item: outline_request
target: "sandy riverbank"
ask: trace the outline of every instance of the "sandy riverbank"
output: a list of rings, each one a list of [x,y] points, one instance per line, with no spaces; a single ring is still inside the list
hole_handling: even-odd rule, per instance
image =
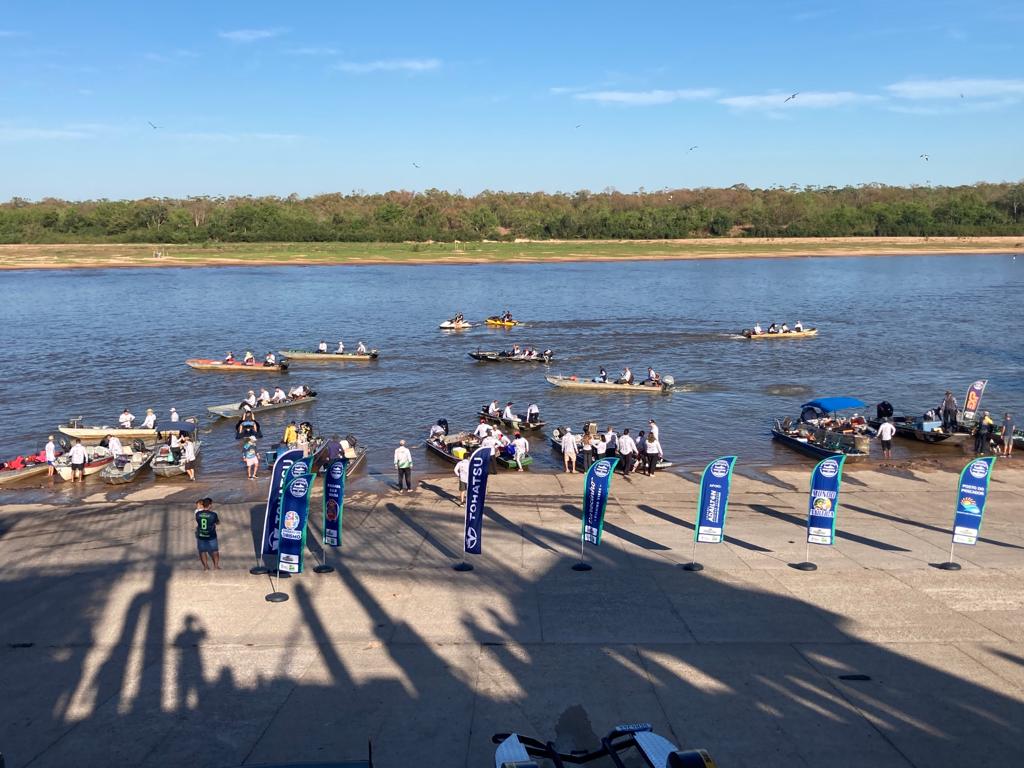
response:
[[[528,263],[541,262],[642,260],[677,260],[907,255],[934,255],[964,253],[989,253],[1024,254],[1024,235],[1015,237],[851,238],[794,238],[790,239],[728,238],[651,241],[538,241],[507,243],[246,243],[207,245],[114,244],[0,244],[0,269],[83,269],[133,267],[332,265]]]

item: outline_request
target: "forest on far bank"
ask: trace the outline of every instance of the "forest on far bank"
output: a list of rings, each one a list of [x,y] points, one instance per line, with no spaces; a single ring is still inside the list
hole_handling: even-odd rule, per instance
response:
[[[745,186],[630,192],[527,193],[487,191],[471,196],[443,191],[333,194],[304,197],[205,197],[75,201],[13,199],[0,205],[0,243],[140,242],[159,243],[247,242],[377,242],[542,239],[668,239],[700,237],[983,236],[1024,234],[1024,183],[980,184],[952,187],[900,187],[881,185],[756,189]]]

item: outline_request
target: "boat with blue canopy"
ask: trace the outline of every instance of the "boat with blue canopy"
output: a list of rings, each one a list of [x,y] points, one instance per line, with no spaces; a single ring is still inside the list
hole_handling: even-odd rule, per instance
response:
[[[825,458],[845,455],[849,461],[869,456],[873,431],[859,411],[865,408],[866,403],[858,398],[842,396],[816,398],[802,404],[799,418],[776,419],[771,431],[773,439],[792,449],[817,458]],[[852,412],[850,416],[844,412]]]

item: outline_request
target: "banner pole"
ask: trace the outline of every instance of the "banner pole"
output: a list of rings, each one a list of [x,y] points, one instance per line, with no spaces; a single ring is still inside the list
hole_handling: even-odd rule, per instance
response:
[[[322,549],[322,559],[314,550],[314,557],[318,560],[319,564],[312,569],[314,573],[321,574],[325,574],[335,572],[334,568],[326,563],[326,550]],[[307,547],[312,551],[312,548]]]
[[[802,571],[816,571],[818,566],[809,560],[809,549],[810,541],[805,541],[805,560],[799,563],[791,564],[794,569]]]
[[[273,570],[270,573],[271,582],[273,591],[265,596],[265,601],[273,603],[281,603],[288,600],[289,596],[285,593],[278,591]],[[278,569],[278,574],[280,573]]]
[[[703,570],[703,564],[696,562],[695,558],[697,545],[697,540],[695,535],[693,543],[690,563],[686,563],[681,566],[684,570],[692,572],[698,572]]]
[[[949,560],[946,562],[938,564],[938,568],[942,570],[953,571],[961,570],[961,565],[953,560],[954,556],[955,541],[951,541]]]
[[[592,567],[589,563],[585,562],[584,548],[585,544],[585,540],[583,535],[581,532],[580,561],[572,566],[572,570],[580,572],[591,571]]]

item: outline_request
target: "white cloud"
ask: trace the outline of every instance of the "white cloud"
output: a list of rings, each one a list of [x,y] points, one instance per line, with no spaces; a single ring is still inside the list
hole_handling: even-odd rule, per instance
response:
[[[356,74],[364,74],[378,72],[393,72],[397,71],[414,72],[422,72],[435,70],[440,68],[442,64],[440,60],[433,58],[427,59],[393,59],[364,62],[339,62],[334,68],[344,72]]]
[[[291,55],[302,56],[320,57],[329,56],[336,56],[340,54],[339,50],[332,47],[326,47],[310,46],[308,47],[301,47],[289,49],[285,52]]]
[[[949,78],[938,80],[905,80],[886,86],[886,90],[895,97],[915,100],[932,99],[958,99],[962,96],[978,98],[1024,97],[1024,79],[987,79]]]
[[[774,111],[795,108],[829,108],[881,101],[881,96],[845,91],[834,92],[801,92],[786,103],[786,99],[792,94],[780,93],[726,97],[718,100],[719,103],[739,110],[763,110]]]
[[[282,34],[284,30],[277,28],[271,29],[242,29],[218,32],[218,36],[223,39],[238,43],[250,43],[273,38]]]
[[[575,93],[572,97],[579,100],[592,101],[604,104],[614,104],[636,106],[662,105],[679,101],[692,101],[712,99],[719,93],[715,88],[695,89],[632,91],[610,90]]]

